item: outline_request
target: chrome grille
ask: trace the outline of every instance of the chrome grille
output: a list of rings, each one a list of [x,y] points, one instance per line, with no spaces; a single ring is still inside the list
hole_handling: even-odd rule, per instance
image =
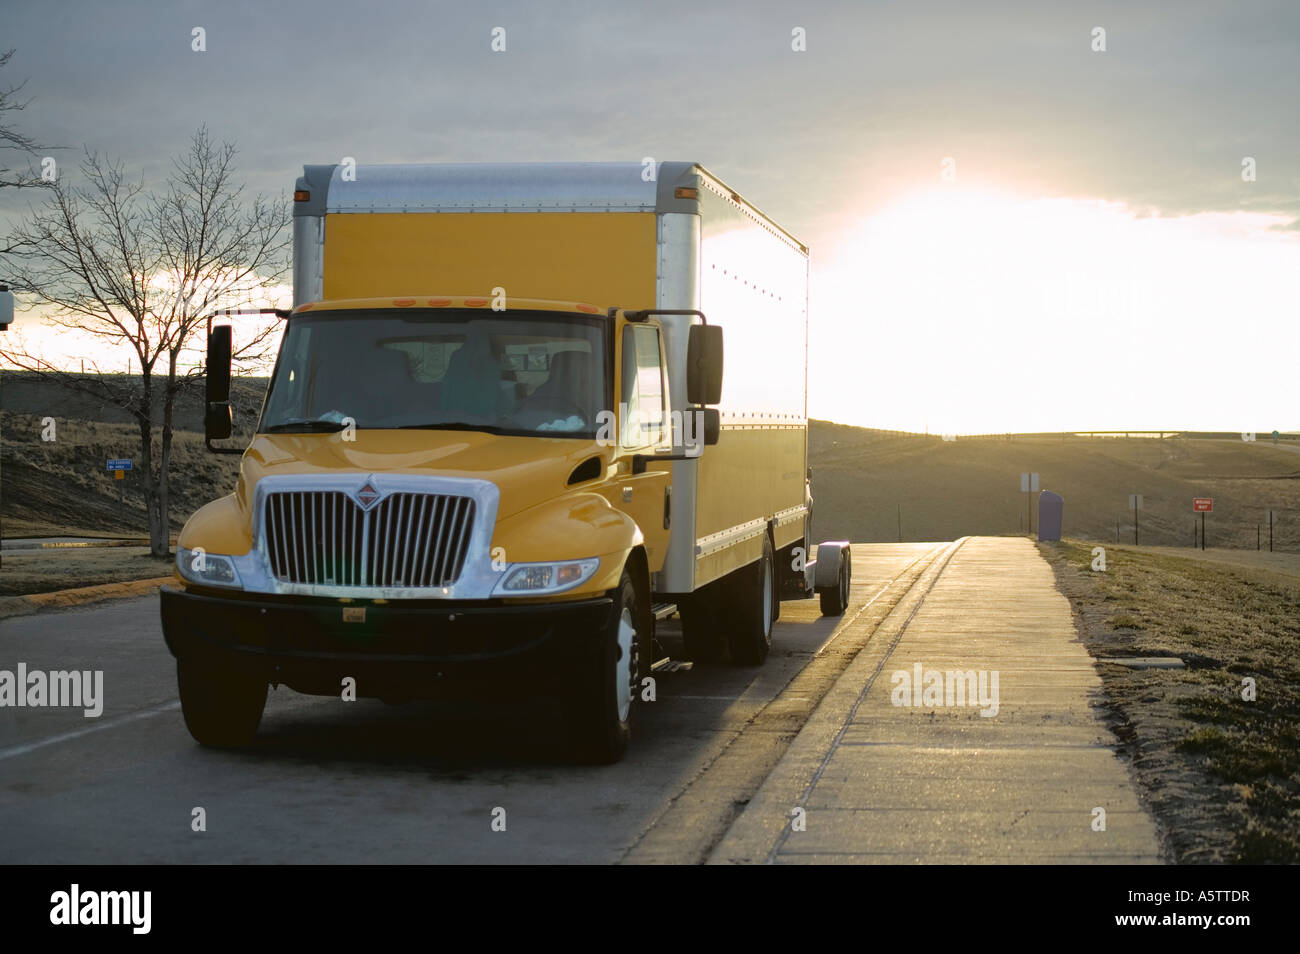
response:
[[[336,491],[277,491],[265,495],[265,535],[267,552],[275,577],[284,583],[365,587],[437,587],[452,585],[463,570],[473,522],[474,502],[470,497],[417,493],[392,493],[367,512],[347,494]]]

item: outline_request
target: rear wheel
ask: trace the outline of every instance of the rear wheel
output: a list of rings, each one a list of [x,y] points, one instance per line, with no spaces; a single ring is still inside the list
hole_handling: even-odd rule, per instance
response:
[[[734,592],[734,620],[729,634],[732,659],[737,665],[761,665],[768,656],[771,644],[772,625],[775,617],[776,587],[773,549],[770,538],[764,534],[763,552],[759,561],[742,571]]]
[[[717,662],[723,658],[725,645],[724,634],[725,621],[721,611],[725,593],[719,584],[710,584],[680,601],[678,612],[682,626],[684,656],[690,660],[707,663]]]
[[[610,618],[602,629],[597,652],[580,664],[564,701],[565,712],[576,754],[581,761],[600,764],[614,763],[624,754],[630,740],[633,704],[639,677],[640,642],[650,634],[641,634],[642,617],[635,586],[630,574],[625,571],[622,576]]]
[[[202,745],[219,748],[230,748],[245,745],[255,736],[264,709],[268,688],[267,681],[261,677],[216,664],[191,660],[177,660],[178,686],[184,720],[192,737]]]
[[[844,613],[848,604],[851,579],[851,564],[849,551],[845,549],[841,554],[837,584],[833,587],[819,591],[821,615],[839,616]]]

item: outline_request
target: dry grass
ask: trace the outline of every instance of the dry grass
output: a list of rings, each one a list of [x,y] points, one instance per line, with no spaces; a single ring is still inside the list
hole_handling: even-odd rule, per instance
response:
[[[0,466],[4,483],[0,487],[0,518],[5,536],[94,535],[147,536],[147,522],[141,497],[138,471],[128,472],[120,483],[104,468],[107,458],[131,458],[140,466],[139,432],[124,412],[30,373],[4,371],[0,428]],[[200,433],[203,411],[201,388],[181,396],[176,410],[171,489],[170,521],[174,531],[201,505],[234,489],[239,457],[208,454]],[[237,434],[246,442],[256,421],[267,379],[241,378],[231,384]],[[42,420],[48,417],[56,422],[56,442],[41,442]],[[155,428],[155,453],[159,447],[160,428]],[[122,384],[124,376],[103,376]]]
[[[0,516],[6,537],[97,534],[147,535],[147,523],[137,471],[127,472],[123,481],[115,481],[105,467],[107,458],[132,458],[139,465],[138,432],[133,425],[61,419],[57,426],[57,441],[42,442],[40,417],[5,412],[1,417],[3,429],[3,493],[0,497]],[[178,530],[195,509],[211,500],[234,491],[240,457],[209,454],[199,433],[177,432],[173,445],[170,518],[173,531]]]
[[[1073,605],[1084,642],[1093,656],[1179,656],[1187,662],[1186,670],[1134,669],[1112,665],[1100,666],[1117,733],[1129,748],[1138,781],[1162,828],[1176,860],[1183,863],[1228,862],[1300,862],[1300,576],[1286,565],[1270,568],[1106,546],[1107,571],[1091,571],[1093,543],[1068,542],[1039,545],[1056,570],[1058,581]],[[1255,681],[1256,701],[1242,699],[1247,679]]]
[[[1192,496],[1213,496],[1215,511],[1206,521],[1210,546],[1255,550],[1257,524],[1269,508],[1281,512],[1274,539],[1277,549],[1300,552],[1300,453],[1265,441],[1047,438],[943,442],[939,437],[894,435],[814,421],[810,429],[809,456],[814,472],[814,539],[846,538],[864,542],[899,540],[898,509],[901,505],[903,541],[951,540],[966,534],[999,535],[1020,533],[1026,524],[1026,498],[1018,489],[1020,472],[1039,472],[1042,488],[1063,495],[1066,535],[1112,542],[1133,543],[1133,517],[1127,509],[1128,494],[1143,493],[1145,508],[1139,515],[1141,543],[1186,547],[1192,544]]]
[[[96,547],[92,548],[66,548],[39,550],[6,550],[3,555],[3,570],[0,574],[0,597],[50,592],[65,589],[170,576],[173,564],[172,558],[161,559],[150,556],[148,547]]]

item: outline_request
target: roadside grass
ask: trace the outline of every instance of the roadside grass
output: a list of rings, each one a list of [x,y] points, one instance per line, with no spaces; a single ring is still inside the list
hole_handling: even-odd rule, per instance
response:
[[[3,431],[3,491],[0,495],[0,513],[5,537],[115,534],[147,537],[148,525],[138,471],[126,472],[124,480],[116,481],[106,467],[106,458],[133,458],[139,468],[138,432],[134,425],[77,420],[59,420],[56,442],[41,441],[41,418],[6,411],[0,414]],[[176,532],[199,506],[234,490],[240,457],[209,454],[200,433],[177,431],[172,448],[169,514],[172,532]]]
[[[1300,860],[1300,574],[1105,545],[1106,571],[1091,571],[1096,544],[1069,539],[1059,544],[1040,544],[1074,610],[1083,642],[1095,657],[1176,656],[1185,660],[1186,669],[1134,669],[1112,664],[1099,665],[1114,729],[1132,757],[1135,776],[1158,822],[1174,860],[1180,863],[1294,863]],[[1244,698],[1253,679],[1255,700]]]
[[[1012,441],[892,434],[811,420],[808,439],[812,480],[814,539],[850,539],[856,542],[928,541],[951,540],[962,535],[1012,535],[1026,530],[1026,495],[1018,491],[1020,472],[1040,472],[1042,488],[1064,495],[1066,532],[1079,538],[1122,543],[1134,540],[1133,514],[1126,507],[1129,494],[1139,490],[1145,495],[1139,538],[1143,544],[1190,547],[1195,519],[1190,507],[1193,496],[1212,496],[1215,508],[1206,528],[1211,546],[1255,550],[1258,526],[1263,521],[1261,540],[1267,549],[1267,510],[1279,512],[1274,534],[1277,551],[1300,551],[1300,455],[1288,446],[1225,440],[1155,439],[1018,438]]]
[[[110,583],[115,583],[171,576],[174,558],[154,558],[147,547],[90,547],[37,550],[6,550],[3,555],[3,570],[0,574],[0,597],[26,595]]]

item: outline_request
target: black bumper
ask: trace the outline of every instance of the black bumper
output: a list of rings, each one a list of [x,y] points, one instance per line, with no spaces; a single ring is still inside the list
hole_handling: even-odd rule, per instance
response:
[[[359,696],[430,697],[443,696],[445,687],[458,683],[511,685],[547,680],[598,651],[600,637],[612,611],[612,597],[538,605],[475,604],[422,601],[340,603],[336,601],[194,593],[165,585],[160,592],[162,625],[167,647],[179,659],[202,661],[262,673],[268,680],[310,693],[339,694],[342,677],[355,677]],[[344,608],[364,610],[364,621],[344,621]]]

